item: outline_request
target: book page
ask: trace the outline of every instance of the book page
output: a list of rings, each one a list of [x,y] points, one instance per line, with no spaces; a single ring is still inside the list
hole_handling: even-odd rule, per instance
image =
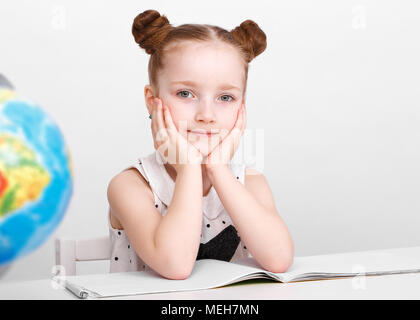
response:
[[[199,290],[213,288],[257,277],[260,277],[262,270],[248,266],[236,264],[228,262],[210,259],[197,260],[190,276],[184,280],[175,280],[167,279],[152,270],[131,272],[72,276],[67,276],[66,281],[74,287],[85,288],[96,293],[101,297],[106,297],[124,295],[129,295],[166,292]]]
[[[374,274],[378,275],[385,274],[398,273],[404,271],[409,272],[420,271],[420,247],[413,247],[409,248],[403,248],[365,251],[333,254],[299,257],[295,257],[292,265],[287,272],[276,274],[285,282],[301,279],[315,279],[326,278],[327,275],[335,277],[342,275],[348,275],[346,276],[365,274],[365,275]]]
[[[171,280],[163,277],[152,270],[144,271],[114,273],[74,276],[67,276],[66,281],[76,295],[83,296],[77,289],[84,288],[99,295],[97,297],[106,297],[154,293],[201,290],[219,287],[246,280],[260,278],[271,279],[283,282],[317,279],[324,279],[343,276],[394,274],[408,272],[420,272],[420,247],[405,248],[355,252],[299,257],[295,257],[292,265],[286,273],[274,273],[266,271],[252,258],[248,258],[233,262],[228,262],[210,259],[197,260],[191,274],[186,280]]]

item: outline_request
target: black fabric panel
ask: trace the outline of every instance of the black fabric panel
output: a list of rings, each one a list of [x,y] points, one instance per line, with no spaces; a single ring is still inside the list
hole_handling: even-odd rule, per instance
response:
[[[198,254],[196,260],[205,259],[213,259],[226,261],[230,261],[234,254],[240,242],[240,238],[238,235],[237,231],[233,225],[230,225],[227,227],[216,236],[206,243],[205,244],[201,243],[199,249]]]

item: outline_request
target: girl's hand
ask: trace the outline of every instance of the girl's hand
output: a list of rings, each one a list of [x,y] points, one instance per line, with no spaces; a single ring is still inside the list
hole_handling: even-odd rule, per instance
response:
[[[162,100],[155,97],[154,102],[152,116],[152,122],[151,126],[154,140],[154,148],[162,155],[163,159],[174,167],[177,173],[187,164],[201,164],[203,160],[203,157],[200,151],[187,141],[178,131],[174,124],[168,107],[162,104]],[[177,152],[178,154],[178,162],[177,159]]]
[[[240,142],[240,139],[246,126],[246,120],[245,107],[243,102],[239,110],[237,119],[235,124],[231,131],[226,135],[222,138],[222,142],[207,156],[205,163],[205,167],[208,171],[220,165],[227,165],[231,160],[235,153]]]

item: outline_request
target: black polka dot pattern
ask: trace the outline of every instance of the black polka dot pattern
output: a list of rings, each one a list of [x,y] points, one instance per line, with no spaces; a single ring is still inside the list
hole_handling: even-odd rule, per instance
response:
[[[219,211],[220,216],[215,216],[214,211],[218,204],[217,202],[215,206],[210,203],[207,207],[209,211],[203,212],[204,218],[202,225],[202,232],[200,235],[200,242],[201,252],[197,258],[215,258],[227,261],[231,259],[236,252],[239,256],[244,255],[249,255],[247,248],[242,241],[240,245],[241,238],[225,211]],[[123,235],[124,231],[116,229],[113,234],[114,238],[118,242],[124,241],[123,246],[127,246],[128,251],[114,252],[111,260],[115,265],[115,270],[120,270],[127,266],[127,271],[136,268],[143,270],[147,269],[145,264],[136,254],[134,248],[131,251],[131,244],[126,234]],[[160,211],[167,209],[168,205],[162,201],[158,200],[160,193],[155,194],[155,207]],[[144,175],[141,169],[149,164],[142,165],[142,160],[138,158],[137,169]],[[235,172],[232,177],[239,180],[243,177],[243,173]],[[146,180],[153,180],[153,176],[149,176]],[[160,202],[162,207],[158,207]]]

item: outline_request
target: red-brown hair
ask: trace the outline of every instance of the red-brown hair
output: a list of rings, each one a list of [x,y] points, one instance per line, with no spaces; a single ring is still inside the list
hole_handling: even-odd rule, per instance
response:
[[[158,90],[158,83],[157,76],[159,71],[164,67],[163,60],[164,54],[168,52],[170,48],[182,41],[221,41],[230,45],[238,49],[243,59],[245,71],[245,91],[248,75],[248,65],[252,60],[266,49],[267,43],[265,34],[253,20],[246,20],[233,30],[228,31],[220,27],[206,24],[184,24],[177,27],[172,26],[166,16],[161,14],[155,10],[146,10],[135,17],[132,27],[132,33],[137,44],[151,55],[148,67],[149,80],[152,87]]]

